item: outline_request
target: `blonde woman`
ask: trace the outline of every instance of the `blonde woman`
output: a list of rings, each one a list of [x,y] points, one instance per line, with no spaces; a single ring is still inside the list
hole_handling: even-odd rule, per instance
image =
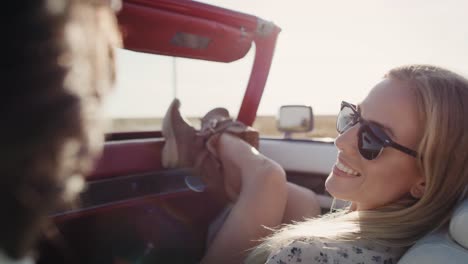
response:
[[[314,193],[286,182],[284,170],[276,163],[260,154],[246,142],[231,135],[239,132],[215,133],[204,141],[210,148],[209,155],[215,156],[222,165],[222,169],[203,178],[207,183],[224,189],[227,198],[233,202],[233,207],[207,251],[202,263],[343,263],[396,263],[406,249],[427,233],[447,223],[450,213],[458,203],[465,198],[468,181],[468,138],[465,134],[468,129],[468,80],[454,73],[438,67],[423,65],[411,65],[393,69],[376,85],[362,102],[356,105],[345,102],[341,104],[337,122],[338,136],[335,141],[338,152],[337,160],[326,182],[326,188],[335,198],[350,201],[350,206],[340,211],[317,217],[319,209]],[[281,227],[281,224],[304,219],[308,219]],[[222,175],[223,180],[215,179],[213,175]],[[278,228],[274,232],[265,227]],[[172,132],[166,128],[166,133]]]

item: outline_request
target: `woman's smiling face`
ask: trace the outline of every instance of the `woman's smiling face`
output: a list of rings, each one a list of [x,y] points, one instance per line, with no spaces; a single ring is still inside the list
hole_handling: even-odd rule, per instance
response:
[[[393,148],[387,147],[375,160],[368,160],[362,157],[358,149],[358,131],[361,124],[358,123],[336,138],[335,143],[338,149],[338,155],[337,162],[327,180],[325,185],[328,191],[335,197],[339,199],[351,201],[355,210],[365,210],[377,208],[388,204],[410,195],[416,198],[420,198],[424,191],[425,180],[417,165],[417,159]],[[385,79],[374,87],[359,107],[363,119],[377,123],[383,126],[386,134],[395,142],[412,149],[416,149],[421,138],[423,125],[420,121],[415,97],[406,83],[392,79]]]

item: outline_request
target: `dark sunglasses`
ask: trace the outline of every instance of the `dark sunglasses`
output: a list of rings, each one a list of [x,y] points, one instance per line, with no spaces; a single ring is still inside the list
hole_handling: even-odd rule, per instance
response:
[[[376,159],[382,152],[385,147],[392,147],[402,152],[417,158],[417,152],[401,145],[391,140],[389,136],[384,132],[381,126],[373,122],[365,120],[362,118],[355,105],[343,101],[341,104],[341,108],[337,118],[336,128],[340,135],[359,122],[360,126],[358,133],[358,148],[360,153],[365,159],[370,160]]]

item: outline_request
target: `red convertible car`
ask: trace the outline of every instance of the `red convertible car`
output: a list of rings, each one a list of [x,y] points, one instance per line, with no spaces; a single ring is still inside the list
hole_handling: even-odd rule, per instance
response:
[[[191,173],[189,169],[166,170],[161,167],[161,151],[165,141],[159,131],[108,134],[103,154],[94,172],[87,178],[88,186],[81,195],[79,204],[74,208],[55,212],[53,218],[58,227],[60,246],[68,256],[57,254],[56,243],[49,242],[42,245],[42,263],[62,263],[64,258],[72,259],[77,263],[197,263],[201,258],[205,248],[205,241],[209,224],[223,207],[204,193],[194,192],[187,188],[184,178]],[[255,57],[249,82],[237,118],[247,124],[253,123],[268,74],[280,28],[272,23],[253,16],[192,1],[170,1],[130,0],[124,2],[118,15],[119,25],[123,35],[125,49],[141,52],[229,63],[241,59],[255,45]]]
[[[77,206],[55,212],[52,217],[58,228],[54,238],[46,241],[41,245],[41,263],[62,263],[72,261],[76,263],[198,263],[202,257],[210,224],[224,206],[208,197],[205,193],[192,191],[186,185],[184,179],[192,174],[190,169],[164,169],[161,164],[161,151],[165,141],[160,131],[108,133],[103,154],[95,170],[88,178],[88,186],[81,196]],[[281,30],[274,24],[254,16],[192,1],[142,0],[125,0],[118,16],[120,26],[124,39],[124,48],[139,52],[229,63],[243,58],[250,50],[254,49],[254,60],[250,76],[237,117],[241,121],[249,125],[253,124],[270,68],[277,38]],[[281,164],[287,172],[288,180],[311,189],[320,195],[320,201],[324,211],[329,210],[331,199],[324,189],[324,182],[336,158],[336,150],[332,142],[316,140],[301,140],[260,138],[260,151]],[[309,118],[302,122],[304,129],[310,129],[313,121]],[[283,153],[298,153],[295,157]],[[285,127],[286,132],[296,130]]]

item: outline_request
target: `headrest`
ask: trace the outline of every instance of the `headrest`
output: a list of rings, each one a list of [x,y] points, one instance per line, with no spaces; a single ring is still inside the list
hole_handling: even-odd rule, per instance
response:
[[[455,211],[451,219],[449,231],[451,236],[458,244],[467,249],[468,249],[468,199],[465,199],[458,207]]]

